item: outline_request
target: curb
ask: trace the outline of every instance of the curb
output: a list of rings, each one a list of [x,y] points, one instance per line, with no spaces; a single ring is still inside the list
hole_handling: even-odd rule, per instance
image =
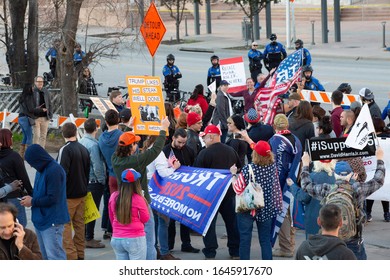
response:
[[[181,47],[180,46],[179,51],[194,52],[201,52],[210,53],[214,53],[214,50],[213,49],[199,48],[191,47],[193,48],[189,47]]]

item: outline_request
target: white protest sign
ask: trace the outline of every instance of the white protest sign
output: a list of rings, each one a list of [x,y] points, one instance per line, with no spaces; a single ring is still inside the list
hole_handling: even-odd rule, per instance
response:
[[[236,92],[241,90],[246,89],[246,79],[244,63],[242,57],[237,57],[233,58],[221,59],[220,60],[221,79],[226,81],[230,84],[228,92]]]

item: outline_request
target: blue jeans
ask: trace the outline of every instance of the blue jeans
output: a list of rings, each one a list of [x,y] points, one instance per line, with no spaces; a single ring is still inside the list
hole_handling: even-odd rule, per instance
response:
[[[117,260],[145,260],[147,255],[146,243],[146,236],[131,238],[111,238],[111,245],[115,253]]]
[[[255,217],[251,216],[250,211],[243,213],[237,213],[237,222],[239,230],[240,238],[240,245],[239,252],[240,260],[250,260],[251,240],[252,238],[253,222],[256,222],[258,233],[259,242],[261,247],[262,260],[272,260],[271,232],[272,223],[272,219],[262,222],[257,221]]]
[[[361,240],[357,238],[346,242],[347,247],[351,250],[352,250],[358,260],[367,260],[367,256],[366,253],[363,239]]]
[[[63,238],[64,224],[54,225],[45,230],[41,231],[35,228],[35,230],[42,255],[44,260],[67,260],[66,252],[63,248]]]
[[[16,198],[7,198],[7,202],[12,204],[15,205],[18,210],[18,214],[17,218],[20,224],[25,228],[27,224],[27,218],[26,211],[25,207],[21,205],[19,200]]]
[[[147,252],[146,259],[149,260],[156,260],[157,258],[157,252],[155,246],[155,242],[156,238],[155,233],[155,229],[154,216],[152,210],[150,206],[148,206],[149,210],[150,218],[146,224],[145,222],[145,228],[144,228],[146,236],[146,242]]]
[[[22,130],[23,136],[23,138],[21,144],[31,145],[33,141],[33,133],[32,128],[30,124],[27,116],[21,116],[23,117],[18,117],[18,122]]]
[[[160,246],[160,251],[161,255],[164,255],[169,254],[168,235],[169,218],[167,217],[163,218],[159,216],[161,215],[157,215],[158,217],[158,238]]]

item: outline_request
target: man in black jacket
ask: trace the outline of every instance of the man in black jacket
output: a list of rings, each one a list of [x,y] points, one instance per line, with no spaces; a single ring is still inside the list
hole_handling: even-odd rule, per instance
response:
[[[195,159],[194,167],[217,169],[228,169],[235,164],[239,170],[242,168],[239,156],[233,148],[225,144],[221,143],[221,131],[216,125],[208,125],[205,129],[201,136],[207,148],[202,150]],[[236,222],[235,203],[235,194],[233,188],[230,186],[223,199],[219,207],[218,211],[222,216],[226,226],[228,243],[227,243],[229,254],[232,259],[238,259],[239,253],[239,235]],[[203,239],[205,247],[202,251],[207,259],[215,259],[218,244],[216,234],[216,225],[217,215],[215,215],[206,234]]]
[[[85,204],[85,200],[87,193],[87,187],[89,182],[90,158],[88,150],[81,144],[77,140],[77,127],[72,123],[66,123],[62,129],[62,134],[65,139],[66,143],[60,150],[58,155],[57,162],[64,168],[66,175],[66,189],[68,209],[71,221],[71,222],[65,225],[63,237],[63,246],[66,251],[67,259],[73,260],[84,259],[85,235],[84,212]],[[74,235],[72,238],[72,226],[74,230]]]
[[[352,251],[346,246],[345,242],[338,237],[339,231],[342,225],[342,220],[341,209],[335,204],[327,204],[321,208],[317,222],[321,227],[321,234],[311,236],[308,240],[304,241],[298,249],[296,254],[295,259],[300,260],[356,260],[356,257]]]

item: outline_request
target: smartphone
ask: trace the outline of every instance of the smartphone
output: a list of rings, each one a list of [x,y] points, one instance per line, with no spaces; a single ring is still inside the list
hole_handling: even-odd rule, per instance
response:
[[[242,135],[239,133],[235,133],[234,135],[234,139],[238,139],[242,138]]]

